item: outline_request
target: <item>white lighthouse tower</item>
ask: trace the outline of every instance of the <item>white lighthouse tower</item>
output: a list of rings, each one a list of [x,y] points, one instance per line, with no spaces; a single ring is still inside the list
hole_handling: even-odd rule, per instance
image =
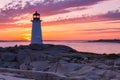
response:
[[[42,41],[42,35],[41,24],[40,15],[41,14],[37,13],[37,11],[33,14],[32,27],[32,31],[31,40],[31,44],[43,44]]]

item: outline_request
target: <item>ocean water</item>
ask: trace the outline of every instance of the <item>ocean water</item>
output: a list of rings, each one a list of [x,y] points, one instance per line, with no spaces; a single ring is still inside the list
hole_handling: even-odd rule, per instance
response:
[[[101,42],[91,42],[77,41],[44,41],[44,44],[54,44],[58,45],[56,44],[61,45],[66,45],[71,47],[79,51],[86,52],[91,52],[101,54],[105,54],[103,53],[110,54],[115,53],[116,54],[120,54],[120,43],[115,43]],[[31,43],[29,42],[0,42],[0,47],[9,47],[17,45],[28,45]]]

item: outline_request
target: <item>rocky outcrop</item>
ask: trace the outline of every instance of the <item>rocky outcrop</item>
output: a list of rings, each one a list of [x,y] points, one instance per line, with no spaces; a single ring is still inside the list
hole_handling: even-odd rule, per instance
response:
[[[36,72],[36,73],[32,73],[33,77],[29,76],[32,74],[27,72],[25,73],[27,74],[22,74],[25,76],[29,78],[34,78],[40,80],[38,79],[42,78],[42,80],[47,80],[49,75],[50,79],[51,77],[51,80],[61,80],[59,79],[68,80],[73,80],[71,79],[78,80],[119,80],[120,70],[120,54],[96,54],[83,52],[79,52],[67,46],[61,45],[56,45],[47,44],[43,45],[35,45],[23,46],[19,46],[4,48],[0,48],[0,67],[3,68],[11,68],[21,70],[21,71],[24,70],[28,71],[31,70],[35,72]],[[56,77],[51,76],[53,73],[57,75],[59,74],[60,75]],[[38,71],[43,71],[39,74],[41,75],[37,74],[37,70]],[[38,75],[40,75],[39,76],[35,76]],[[63,76],[65,77],[60,77]]]
[[[5,54],[1,54],[1,59],[4,61],[9,61],[7,62],[15,61],[16,57],[16,54],[8,52],[3,53]]]

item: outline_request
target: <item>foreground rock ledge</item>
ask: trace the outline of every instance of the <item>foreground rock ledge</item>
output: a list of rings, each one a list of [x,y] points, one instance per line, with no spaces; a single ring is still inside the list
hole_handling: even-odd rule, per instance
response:
[[[4,48],[0,47],[0,71],[1,75],[8,73],[17,74],[16,78],[17,77],[28,78],[28,80],[32,79],[33,80],[74,80],[72,79],[77,80],[119,80],[120,78],[120,54],[108,54],[110,55],[104,54],[99,54],[84,52],[79,52],[69,47],[64,45],[59,45],[45,44],[43,45],[34,45],[22,46],[8,47]],[[8,80],[10,80],[9,78]],[[22,78],[21,80],[23,80]]]

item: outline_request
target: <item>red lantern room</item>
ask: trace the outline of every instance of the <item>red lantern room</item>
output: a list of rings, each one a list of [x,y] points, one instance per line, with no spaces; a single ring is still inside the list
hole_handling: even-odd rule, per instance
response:
[[[37,13],[37,10],[33,15],[33,20],[40,20],[40,15],[41,14]]]

